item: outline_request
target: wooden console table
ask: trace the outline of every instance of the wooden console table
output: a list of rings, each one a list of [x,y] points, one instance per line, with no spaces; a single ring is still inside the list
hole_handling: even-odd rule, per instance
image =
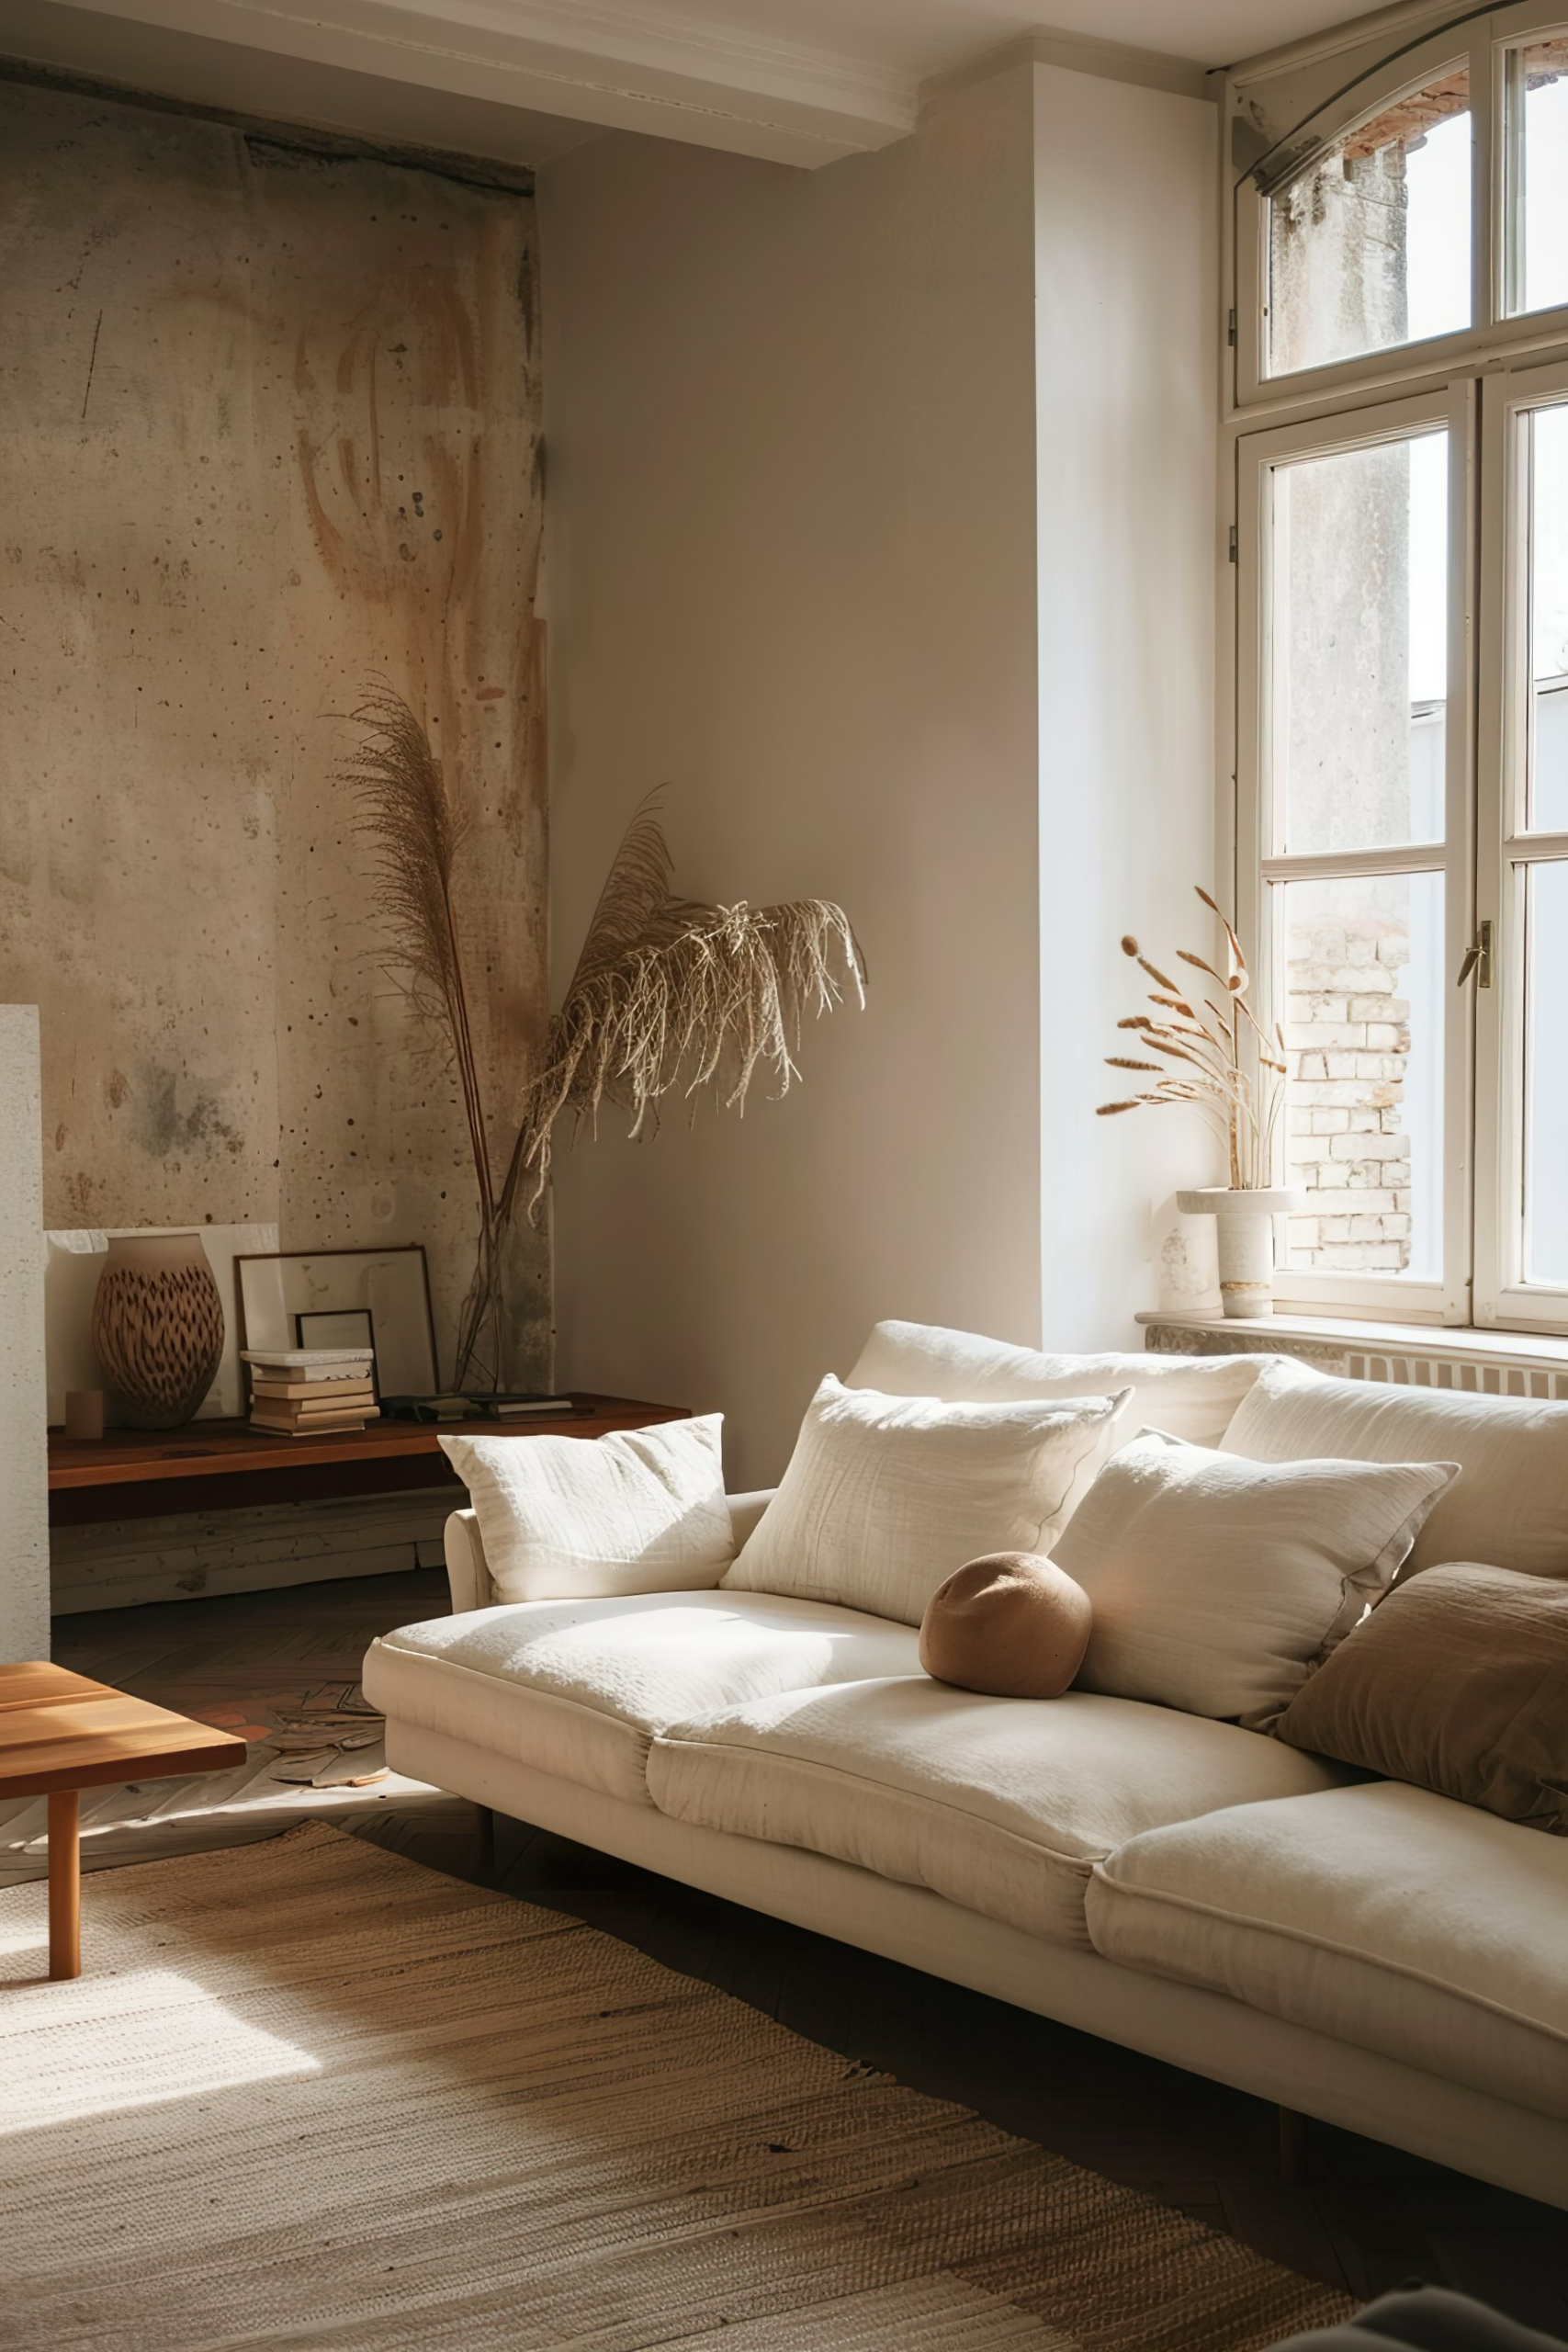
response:
[[[381,1420],[364,1430],[296,1438],[253,1430],[244,1419],[199,1420],[175,1431],[112,1430],[100,1441],[67,1440],[58,1429],[49,1433],[50,1522],[60,1525],[359,1495],[461,1486],[438,1444],[442,1434],[502,1436],[521,1442],[542,1433],[587,1438],[690,1417],[688,1408],[574,1392],[570,1415],[511,1422],[468,1421],[439,1425]]]

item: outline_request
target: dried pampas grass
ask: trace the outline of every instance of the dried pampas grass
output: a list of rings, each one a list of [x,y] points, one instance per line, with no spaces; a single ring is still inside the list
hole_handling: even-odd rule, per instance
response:
[[[1277,1136],[1284,1104],[1287,1072],[1282,1031],[1265,1032],[1247,1001],[1252,978],[1236,933],[1209,891],[1197,885],[1195,893],[1218,922],[1223,938],[1222,969],[1197,952],[1179,948],[1178,959],[1213,981],[1224,999],[1223,1005],[1201,989],[1187,992],[1143,953],[1138,939],[1128,933],[1121,939],[1122,951],[1157,984],[1147,995],[1160,1017],[1136,1013],[1119,1020],[1118,1028],[1135,1034],[1138,1044],[1167,1057],[1163,1064],[1116,1054],[1103,1057],[1110,1068],[1155,1075],[1155,1086],[1132,1097],[1099,1105],[1099,1116],[1119,1115],[1146,1106],[1177,1104],[1194,1109],[1210,1121],[1228,1150],[1230,1185],[1237,1190],[1267,1187],[1271,1180]],[[1172,1071],[1170,1060],[1188,1066]]]
[[[527,1090],[508,1196],[525,1169],[534,1171],[530,1207],[536,1205],[548,1180],[555,1125],[566,1112],[592,1131],[605,1102],[626,1110],[633,1136],[657,1124],[659,1102],[676,1090],[688,1098],[712,1085],[726,1108],[741,1109],[758,1073],[766,1072],[774,1096],[783,1095],[799,1075],[794,1057],[807,1015],[820,1016],[842,1002],[846,985],[863,1006],[864,967],[846,915],[833,903],[812,899],[767,906],[710,906],[676,899],[669,890],[670,856],[652,801],[635,817],[615,859],[575,975],[546,1040],[543,1068]]]
[[[356,752],[338,771],[357,799],[361,828],[376,846],[378,888],[391,967],[414,1008],[449,1048],[460,1082],[479,1201],[480,1232],[475,1272],[459,1321],[455,1385],[501,1385],[505,1348],[505,1238],[525,1185],[534,1216],[548,1182],[557,1124],[565,1114],[593,1131],[605,1102],[626,1111],[634,1136],[656,1126],[660,1102],[676,1090],[690,1099],[711,1088],[725,1107],[740,1110],[760,1075],[782,1096],[799,1075],[795,1057],[805,1020],[832,1011],[849,992],[863,1006],[865,968],[846,914],[831,902],[811,899],[762,907],[707,905],[678,896],[655,794],[636,811],[612,863],[564,1001],[549,1024],[539,1069],[520,1080],[515,1139],[502,1181],[496,1185],[468,1012],[455,879],[465,832],[423,728],[405,702],[379,685],[349,715],[360,731]]]

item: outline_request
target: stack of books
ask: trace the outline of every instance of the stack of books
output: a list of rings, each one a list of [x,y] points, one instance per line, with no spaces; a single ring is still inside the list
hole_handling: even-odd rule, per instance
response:
[[[244,1351],[244,1360],[250,1368],[252,1396],[251,1425],[258,1430],[298,1437],[362,1429],[378,1417],[373,1374],[372,1351]]]

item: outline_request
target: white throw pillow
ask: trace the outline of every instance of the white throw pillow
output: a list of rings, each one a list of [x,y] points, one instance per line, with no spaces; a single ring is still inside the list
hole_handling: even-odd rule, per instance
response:
[[[999,1550],[1049,1551],[1085,1462],[1100,1459],[1126,1396],[947,1406],[931,1397],[898,1397],[846,1388],[829,1375],[813,1397],[781,1486],[724,1582],[727,1587],[829,1602],[917,1625],[933,1592],[954,1570],[978,1555]]]
[[[1392,1583],[1434,1503],[1459,1473],[1453,1463],[1375,1464],[1325,1459],[1260,1464],[1149,1430],[1114,1453],[1055,1548],[1054,1561],[1090,1596],[1095,1618],[1077,1687],[1262,1728],[1283,1710],[1312,1671]]]
[[[628,1595],[716,1587],[735,1555],[722,1469],[722,1416],[712,1415],[585,1440],[556,1436],[442,1436],[440,1444],[470,1495],[494,1591],[501,1601]]]
[[[1549,1577],[1568,1577],[1568,1403],[1324,1376],[1297,1361],[1272,1357],[1223,1440],[1224,1451],[1262,1463],[1316,1456],[1379,1462],[1442,1459],[1455,1460],[1464,1473],[1422,1529],[1411,1562],[1411,1572],[1446,1562],[1474,1562]]]
[[[845,1385],[894,1395],[933,1396],[945,1402],[1076,1397],[1111,1394],[1133,1386],[1118,1436],[1127,1440],[1150,1424],[1196,1443],[1216,1447],[1269,1359],[1256,1353],[1203,1357],[1124,1352],[1089,1354],[1044,1353],[963,1331],[901,1321],[883,1321],[874,1327]]]

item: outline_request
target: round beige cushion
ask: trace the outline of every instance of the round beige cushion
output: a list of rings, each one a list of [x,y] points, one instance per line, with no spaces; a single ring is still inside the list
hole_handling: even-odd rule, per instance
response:
[[[1058,1698],[1071,1686],[1088,1647],[1093,1608],[1085,1590],[1044,1556],[1008,1551],[986,1555],[962,1566],[939,1588],[926,1608],[920,1629],[919,1660],[933,1679],[982,1693],[1032,1699]]]

